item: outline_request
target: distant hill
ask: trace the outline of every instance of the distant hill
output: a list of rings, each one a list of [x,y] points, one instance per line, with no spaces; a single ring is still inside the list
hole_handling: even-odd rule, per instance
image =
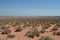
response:
[[[26,18],[31,19],[33,18],[34,19],[41,19],[45,18],[43,19],[49,18],[56,19],[60,19],[60,16],[0,16],[0,19],[19,19],[17,18],[28,19]]]

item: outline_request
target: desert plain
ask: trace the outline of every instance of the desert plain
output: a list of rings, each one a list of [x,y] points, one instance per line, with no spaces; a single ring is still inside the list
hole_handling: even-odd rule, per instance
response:
[[[14,16],[10,17],[0,17],[0,40],[60,40],[60,17],[17,17]]]

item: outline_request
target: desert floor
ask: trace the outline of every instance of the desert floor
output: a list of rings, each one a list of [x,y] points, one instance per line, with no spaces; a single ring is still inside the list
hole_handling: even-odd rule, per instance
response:
[[[9,34],[15,35],[15,37],[14,38],[9,38],[7,37],[8,34],[2,34],[3,31],[5,30],[0,28],[0,38],[1,40],[39,40],[39,38],[41,38],[42,36],[45,37],[47,36],[50,37],[52,40],[60,40],[60,33],[58,35],[56,34],[56,35],[53,35],[53,32],[58,32],[59,31],[60,32],[60,28],[59,27],[57,31],[52,31],[52,29],[58,24],[55,23],[54,24],[50,24],[49,28],[46,29],[43,29],[48,32],[40,33],[41,30],[43,30],[42,27],[41,23],[38,23],[38,24],[36,22],[37,26],[33,28],[33,26],[31,25],[28,26],[28,25],[26,27],[23,27],[24,26],[24,22],[19,22],[19,23],[17,23],[17,26],[15,21],[14,22],[8,22],[8,23],[4,24],[5,27],[6,27],[5,29],[8,28],[9,30],[11,30],[11,33],[9,33]],[[32,30],[32,29],[37,29],[39,31],[39,33],[40,34],[39,37],[34,36],[34,38],[30,38],[30,37],[25,36],[25,34],[27,34],[28,31]],[[22,28],[22,31],[19,32],[15,32],[15,31],[18,26]],[[13,27],[14,23],[16,25],[15,27]],[[0,22],[1,24],[0,24],[0,27],[2,23]],[[26,23],[26,24],[29,24],[29,23]],[[42,39],[40,39],[40,40],[42,40]],[[1,21],[1,20],[0,20]],[[5,21],[6,21],[6,20]],[[4,23],[4,22],[3,23]],[[33,24],[33,23],[32,23]],[[45,39],[44,39],[45,40]],[[46,39],[47,40],[47,39]],[[49,40],[49,39],[48,40]]]

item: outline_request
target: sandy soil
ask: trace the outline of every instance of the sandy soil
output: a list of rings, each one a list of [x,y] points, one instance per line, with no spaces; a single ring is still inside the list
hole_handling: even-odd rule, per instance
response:
[[[7,38],[6,35],[4,35],[0,34],[0,38],[2,38],[4,40],[38,40],[40,38],[38,37],[34,37],[33,39],[26,36],[24,36],[28,31],[32,29],[32,26],[25,28],[23,31],[19,32],[14,32],[16,29],[13,27],[8,28],[13,32],[10,33],[15,35],[15,38],[11,38],[13,39],[10,38]],[[60,36],[58,36],[52,35],[52,32],[48,32],[48,33],[41,34],[40,36],[48,36],[52,38],[54,40],[60,40]],[[46,31],[50,31],[55,25],[56,24],[52,25],[51,24],[50,28],[46,29]],[[36,28],[40,31],[42,29],[41,25],[38,27]],[[7,24],[6,26],[8,26]]]

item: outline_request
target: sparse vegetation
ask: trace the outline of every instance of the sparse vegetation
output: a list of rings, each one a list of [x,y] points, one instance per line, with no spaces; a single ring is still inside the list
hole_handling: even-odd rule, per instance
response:
[[[41,33],[45,33],[46,32],[43,28],[40,32]]]
[[[42,29],[48,29],[50,26],[50,24],[46,23],[44,24],[42,24]]]
[[[28,32],[26,32],[28,33],[24,35],[28,37],[30,38],[34,38],[34,36],[32,32],[30,31]]]
[[[11,30],[9,29],[4,29],[2,33],[0,34],[7,34],[11,33]]]
[[[57,35],[60,36],[60,32],[57,32]]]
[[[41,36],[43,37],[41,37],[37,40],[53,40],[51,38],[47,36],[45,37]]]
[[[5,29],[9,27],[1,26],[0,25],[0,29]]]
[[[36,29],[31,29],[33,30],[26,32],[28,33],[24,35],[31,38],[34,38],[34,36],[39,37],[40,35],[39,31]]]
[[[60,32],[59,31],[57,32],[53,32],[53,36],[54,35],[60,36]]]
[[[12,34],[8,34],[7,37],[10,38],[14,38],[16,36]]]
[[[32,33],[37,37],[41,36],[40,35],[39,31],[36,29],[32,30],[33,32]]]
[[[15,32],[19,32],[23,30],[19,25],[18,28],[17,26]]]
[[[49,35],[47,37],[44,36],[45,35],[45,33],[52,33],[52,34],[50,34],[50,35],[53,35],[53,36],[56,35],[56,36],[60,36],[60,31],[59,31],[59,28],[60,28],[60,19],[51,19],[51,18],[46,18],[46,19],[43,19],[43,18],[40,19],[40,18],[27,18],[25,19],[25,18],[12,18],[12,19],[3,19],[3,20],[0,20],[0,35],[6,36],[7,38],[14,38],[18,36],[20,38],[19,36],[21,36],[21,34],[20,33],[22,32],[22,34],[25,33],[25,31],[27,31],[26,34],[22,35],[22,36],[25,36],[30,38],[32,38],[32,39],[36,37],[38,37],[39,38],[38,40],[53,40],[49,37]],[[51,26],[56,25],[53,28],[49,29]],[[15,33],[15,35],[10,33]],[[16,36],[16,34],[20,34]],[[41,27],[41,29],[39,29]],[[4,39],[1,39],[4,40]],[[20,39],[17,39],[20,40]],[[27,29],[29,29],[27,30]],[[48,29],[46,30],[46,29]],[[50,31],[51,30],[51,32]],[[4,35],[4,34],[6,34]],[[41,37],[41,36],[43,36]],[[39,37],[40,37],[40,38]],[[7,39],[8,40],[8,39]]]
[[[60,22],[59,22],[56,24],[57,28],[60,28]]]
[[[52,31],[57,31],[59,29],[55,26],[56,27],[52,28]]]

